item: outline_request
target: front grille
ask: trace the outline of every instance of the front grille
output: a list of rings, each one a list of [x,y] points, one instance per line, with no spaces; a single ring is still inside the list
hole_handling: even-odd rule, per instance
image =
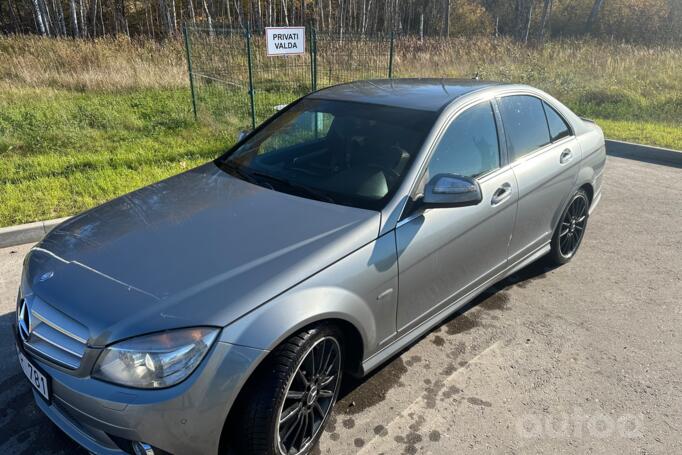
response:
[[[61,312],[34,295],[26,297],[27,308],[30,312],[30,335],[23,345],[29,350],[57,364],[70,369],[77,369],[85,352],[89,332],[86,327]]]

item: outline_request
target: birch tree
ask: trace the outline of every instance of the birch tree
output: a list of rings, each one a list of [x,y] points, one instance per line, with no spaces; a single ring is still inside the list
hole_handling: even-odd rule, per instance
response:
[[[52,0],[52,6],[55,13],[56,18],[55,18],[57,25],[58,35],[65,36],[67,35],[66,28],[65,17],[62,6],[61,1],[57,0]]]
[[[85,8],[84,4],[85,0],[78,0],[78,5],[80,20],[80,36],[84,37],[88,37],[88,29],[87,18],[85,14]]]
[[[604,2],[604,0],[595,0],[592,8],[585,25],[585,33],[591,33],[596,22]]]
[[[90,22],[92,30],[92,38],[96,38],[96,32],[97,26],[96,28],[97,16],[97,6],[98,0],[91,0],[90,7]]]
[[[18,17],[17,12],[12,0],[8,0],[8,10],[10,19],[12,22],[12,30],[14,33],[18,33],[22,32],[22,27]]]
[[[35,22],[36,22],[38,30],[41,35],[47,35],[47,29],[44,21],[40,3],[39,0],[31,0],[32,2]]]
[[[33,33],[44,36],[100,37],[110,33],[161,39],[177,35],[180,24],[186,21],[192,25],[204,24],[213,34],[216,22],[224,23],[227,28],[243,28],[248,26],[255,30],[268,26],[304,25],[313,26],[320,32],[334,33],[343,37],[354,34],[388,33],[392,30],[424,39],[429,36],[449,36],[454,33],[486,33],[512,36],[522,41],[531,36],[541,41],[553,34],[587,34],[624,37],[635,40],[652,41],[655,37],[664,37],[669,41],[682,42],[682,0],[646,0],[647,8],[639,8],[636,13],[640,26],[621,27],[623,17],[632,17],[634,13],[625,7],[639,0],[622,0],[609,6],[609,15],[604,14],[605,0],[579,0],[558,2],[553,0],[173,0],[0,0],[0,33]]]
[[[70,0],[69,4],[70,8],[71,27],[72,31],[72,36],[75,38],[80,36],[79,32],[78,19],[76,5],[75,0]]]
[[[544,0],[542,13],[539,30],[538,31],[538,36],[541,42],[545,41],[544,40],[545,34],[545,30],[549,17],[551,13],[552,5],[552,0]]]
[[[214,36],[213,23],[212,16],[211,16],[206,0],[202,0],[204,11],[206,15],[207,20],[207,24],[209,31],[210,36]]]

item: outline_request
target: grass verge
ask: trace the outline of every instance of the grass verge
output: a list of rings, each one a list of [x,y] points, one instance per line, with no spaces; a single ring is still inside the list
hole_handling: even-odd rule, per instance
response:
[[[108,40],[82,41],[20,37],[0,39],[0,125],[0,226],[71,215],[135,189],[215,158],[235,140],[237,130],[250,124],[246,91],[207,82],[199,84],[201,122],[193,122],[181,43],[173,41],[160,44],[148,41]],[[425,40],[404,39],[397,44],[395,70],[399,77],[416,76],[469,77],[477,73],[485,79],[532,84],[549,92],[583,116],[596,120],[610,138],[682,150],[682,49],[637,46],[589,41],[558,41],[536,49],[503,39],[479,39]],[[328,83],[362,77],[362,68],[383,68],[382,52],[361,52],[368,61],[320,60],[320,73]],[[264,89],[272,72],[256,73],[259,90],[256,104],[259,120],[270,116],[274,106],[294,99],[306,91],[297,79],[269,94]],[[197,64],[216,71],[227,71],[234,62],[212,48],[197,45]],[[294,74],[305,75],[305,67]]]
[[[188,111],[186,89],[142,90],[119,93],[83,93],[35,89],[18,93],[4,94],[0,99],[0,161],[0,226],[10,225],[70,215],[94,206],[119,195],[205,162],[219,155],[233,140],[237,131],[228,125],[196,124]]]

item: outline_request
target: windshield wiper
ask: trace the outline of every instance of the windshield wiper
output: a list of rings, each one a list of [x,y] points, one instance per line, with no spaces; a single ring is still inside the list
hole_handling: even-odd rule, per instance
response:
[[[241,166],[229,161],[222,161],[221,165],[225,167],[229,173],[249,182],[255,184],[260,185],[257,179],[253,177],[250,173],[244,170]]]
[[[224,167],[229,173],[249,182],[263,187],[264,182],[260,181],[257,177],[267,180],[267,185],[273,190],[271,182],[299,193],[303,193],[314,199],[322,201],[334,203],[334,199],[326,193],[304,185],[291,182],[285,179],[260,172],[255,171],[251,172],[246,171],[242,166],[229,161],[224,161],[219,164]]]
[[[299,183],[294,183],[288,180],[278,177],[260,172],[254,171],[251,175],[263,178],[277,185],[280,185],[300,193],[304,193],[314,199],[326,202],[335,203],[334,199],[326,193],[324,192]]]

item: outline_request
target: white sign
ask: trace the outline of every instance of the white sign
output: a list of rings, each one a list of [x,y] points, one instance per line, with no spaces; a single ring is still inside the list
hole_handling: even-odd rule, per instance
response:
[[[267,56],[288,55],[297,55],[304,54],[305,50],[305,27],[266,27]]]

